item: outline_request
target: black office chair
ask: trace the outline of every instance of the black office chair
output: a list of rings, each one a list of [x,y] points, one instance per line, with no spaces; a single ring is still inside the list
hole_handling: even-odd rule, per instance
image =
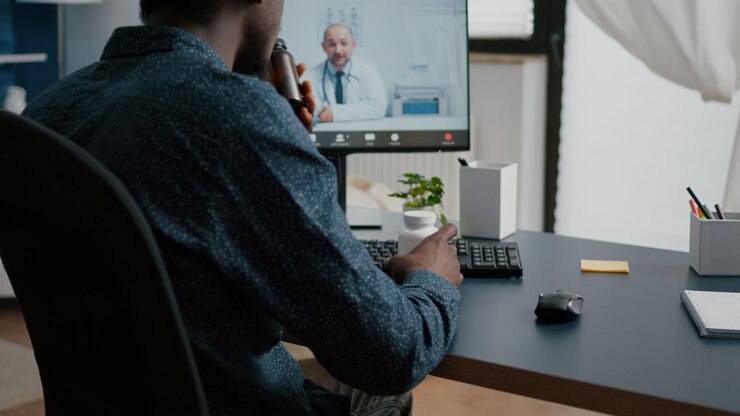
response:
[[[5,112],[0,112],[0,254],[27,323],[42,381],[47,416],[64,415],[208,415],[205,396],[164,265],[147,221],[121,182],[90,155],[70,141],[30,120]]]

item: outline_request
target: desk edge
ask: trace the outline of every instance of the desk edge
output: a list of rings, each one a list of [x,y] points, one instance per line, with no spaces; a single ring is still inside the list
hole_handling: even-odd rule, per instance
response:
[[[723,416],[740,414],[652,396],[572,380],[456,356],[447,355],[439,366],[433,371],[432,375],[474,385],[543,400],[615,415],[657,414]]]

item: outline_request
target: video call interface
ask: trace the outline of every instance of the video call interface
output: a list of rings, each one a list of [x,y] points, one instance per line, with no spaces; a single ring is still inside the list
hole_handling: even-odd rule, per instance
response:
[[[401,151],[412,149],[468,149],[469,143],[467,17],[465,0],[286,0],[280,35],[296,62],[308,65],[301,79],[311,81],[315,100],[314,129],[311,138],[320,150],[335,150],[339,152]]]

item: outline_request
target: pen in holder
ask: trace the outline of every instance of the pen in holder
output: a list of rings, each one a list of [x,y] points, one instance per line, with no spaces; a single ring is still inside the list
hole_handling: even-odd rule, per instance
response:
[[[702,220],[691,214],[690,235],[690,265],[699,276],[740,276],[740,256],[738,256],[737,249],[740,245],[740,213],[724,212],[725,220],[711,220],[706,219]]]

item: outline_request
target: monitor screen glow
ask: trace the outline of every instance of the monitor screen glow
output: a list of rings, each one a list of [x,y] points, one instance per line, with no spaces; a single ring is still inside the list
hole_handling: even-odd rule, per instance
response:
[[[469,128],[467,6],[465,0],[286,0],[280,35],[298,63],[305,63],[308,68],[301,79],[311,81],[316,102],[312,139],[322,152],[329,153],[440,150],[468,150],[470,145]]]

